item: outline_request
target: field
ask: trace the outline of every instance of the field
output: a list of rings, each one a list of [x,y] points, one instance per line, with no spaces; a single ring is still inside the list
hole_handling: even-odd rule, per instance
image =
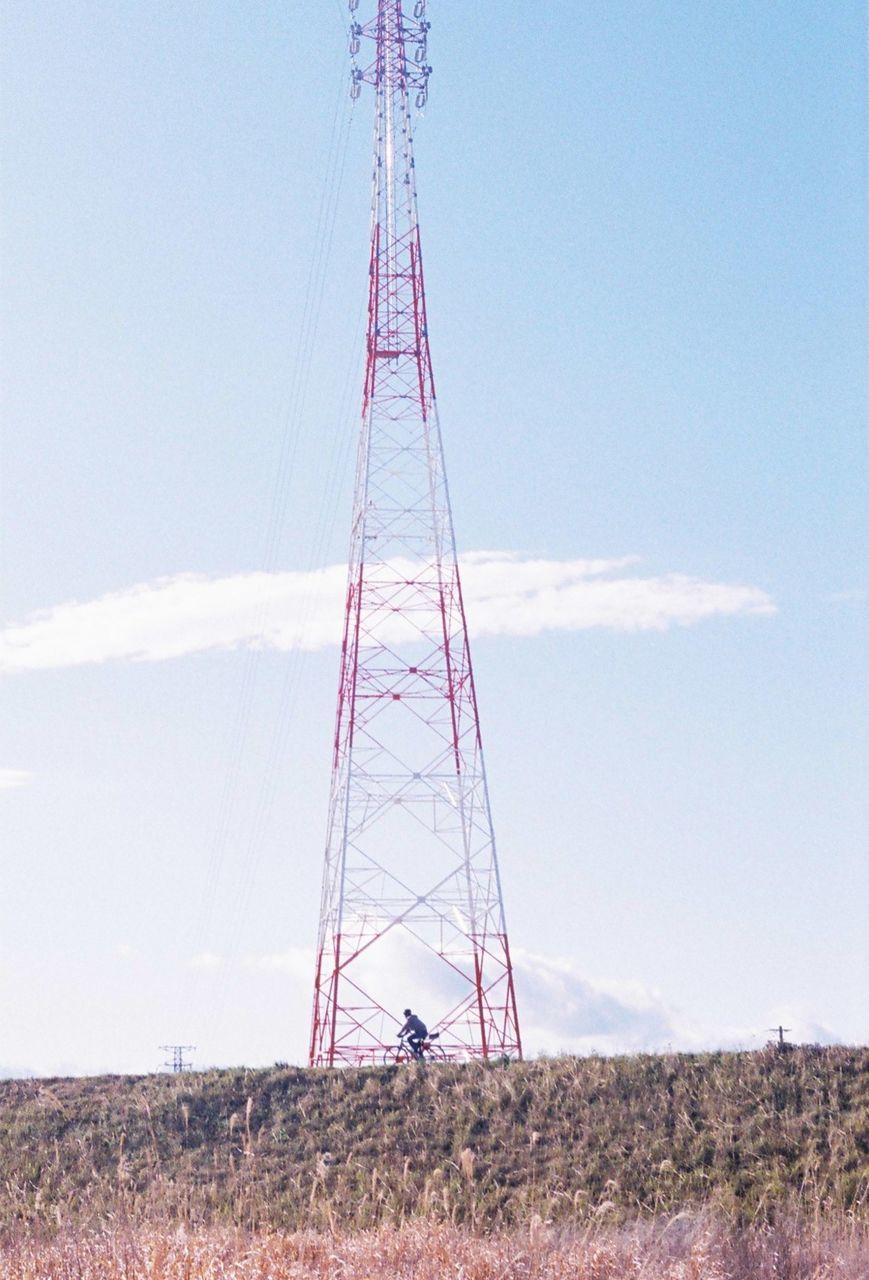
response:
[[[869,1238],[853,1221],[833,1227],[790,1220],[775,1226],[738,1227],[706,1215],[684,1215],[666,1220],[653,1220],[615,1229],[593,1224],[581,1232],[554,1230],[534,1221],[527,1230],[480,1236],[457,1227],[419,1224],[340,1235],[324,1233],[247,1233],[231,1229],[201,1230],[109,1227],[97,1232],[61,1232],[48,1239],[19,1232],[0,1242],[0,1272],[5,1280],[224,1280],[323,1280],[327,1277],[343,1280],[445,1280],[684,1280],[864,1280],[869,1272]]]
[[[194,1280],[412,1276],[483,1280],[644,1277],[648,1280],[867,1280],[869,1264],[869,1049],[807,1047],[789,1052],[564,1059],[487,1065],[410,1066],[343,1072],[313,1072],[284,1067],[163,1076],[0,1083],[0,1276],[5,1280]]]

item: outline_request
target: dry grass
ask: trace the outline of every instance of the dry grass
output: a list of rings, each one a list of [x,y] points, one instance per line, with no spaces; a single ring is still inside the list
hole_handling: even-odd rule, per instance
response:
[[[113,1226],[97,1231],[62,1231],[50,1238],[19,1230],[0,1240],[0,1276],[8,1280],[230,1280],[403,1280],[618,1280],[865,1280],[869,1272],[869,1235],[854,1219],[842,1218],[837,1225],[800,1221],[739,1227],[707,1214],[678,1216],[610,1229],[599,1223],[580,1232],[549,1227],[537,1220],[526,1230],[478,1236],[456,1226],[417,1223],[396,1229],[386,1227],[352,1234],[259,1232],[214,1228],[202,1230]]]
[[[727,1219],[776,1221],[785,1207],[813,1215],[865,1215],[869,1204],[869,1048],[806,1048],[789,1053],[677,1055],[615,1059],[567,1058],[525,1063],[388,1068],[334,1072],[285,1068],[132,1078],[0,1082],[0,1223],[38,1229],[99,1226],[108,1221],[183,1223],[189,1229],[228,1225],[253,1231],[365,1231],[423,1220],[479,1231],[523,1230],[536,1218],[574,1232],[599,1219],[602,1204],[608,1226],[640,1216],[665,1220],[684,1210],[712,1209]]]
[[[195,1076],[0,1083],[0,1280],[478,1280],[869,1280],[869,1049],[806,1048],[789,1053],[691,1055],[330,1072],[289,1069],[203,1073]]]

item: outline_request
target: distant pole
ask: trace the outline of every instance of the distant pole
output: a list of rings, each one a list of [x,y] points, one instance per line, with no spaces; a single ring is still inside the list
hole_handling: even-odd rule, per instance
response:
[[[777,1027],[769,1028],[767,1030],[777,1033],[778,1039],[778,1048],[783,1051],[786,1047],[786,1042],[784,1038],[786,1032],[790,1032],[792,1028],[786,1028],[781,1025]]]
[[[190,1062],[184,1060],[184,1053],[191,1053],[195,1051],[196,1046],[186,1045],[160,1045],[161,1050],[172,1055],[170,1059],[165,1061],[163,1065],[172,1069],[173,1073],[181,1073],[192,1069]]]

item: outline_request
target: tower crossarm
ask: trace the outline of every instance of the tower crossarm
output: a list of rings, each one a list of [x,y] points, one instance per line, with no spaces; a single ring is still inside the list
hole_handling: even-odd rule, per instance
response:
[[[428,34],[431,25],[426,18],[426,0],[415,0],[410,14],[404,13],[402,8],[392,5],[379,5],[377,15],[365,24],[355,20],[359,2],[351,0],[350,9],[352,17],[349,36],[350,53],[353,60],[352,81],[357,95],[362,83],[378,87],[392,79],[401,83],[406,92],[416,94],[416,106],[421,109],[425,104],[429,76],[432,70],[427,61]],[[364,58],[364,51],[373,45],[370,61]]]

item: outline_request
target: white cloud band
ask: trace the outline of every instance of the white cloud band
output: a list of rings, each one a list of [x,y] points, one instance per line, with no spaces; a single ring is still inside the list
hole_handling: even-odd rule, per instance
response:
[[[65,602],[0,631],[0,672],[8,673],[125,660],[160,661],[209,650],[255,647],[316,650],[339,642],[347,566],[335,565],[312,572],[253,573],[216,577],[187,573],[109,593],[88,602]],[[476,552],[461,557],[463,590],[472,635],[537,635],[551,630],[570,631],[603,628],[619,631],[661,631],[718,616],[769,615],[777,611],[768,595],[756,587],[705,581],[682,574],[643,577],[622,573],[636,558],[558,561],[522,558],[508,553]],[[400,625],[393,639],[402,640]]]
[[[517,947],[512,952],[524,1052],[528,1058],[540,1054],[610,1054],[760,1047],[769,1037],[773,1021],[785,1015],[793,1042],[836,1043],[840,1038],[805,1010],[789,1008],[759,1019],[754,1027],[699,1023],[668,1002],[660,992],[638,981],[603,980],[585,975],[570,958],[538,953]],[[453,1007],[457,995],[449,969],[441,961],[422,955],[409,939],[393,931],[370,950],[362,974],[354,975],[393,1011],[398,1027],[401,1009],[410,1001],[433,1029],[444,1011]],[[195,969],[212,970],[222,990],[229,983],[249,983],[251,972],[256,974],[258,989],[278,992],[290,1011],[291,1059],[304,1062],[307,1043],[310,986],[314,970],[314,950],[293,945],[276,954],[250,955],[234,959],[205,953],[191,962]],[[408,976],[412,974],[412,993],[407,989]]]
[[[5,768],[0,768],[0,791],[20,788],[28,784],[32,781],[33,776],[31,772],[25,770]]]

